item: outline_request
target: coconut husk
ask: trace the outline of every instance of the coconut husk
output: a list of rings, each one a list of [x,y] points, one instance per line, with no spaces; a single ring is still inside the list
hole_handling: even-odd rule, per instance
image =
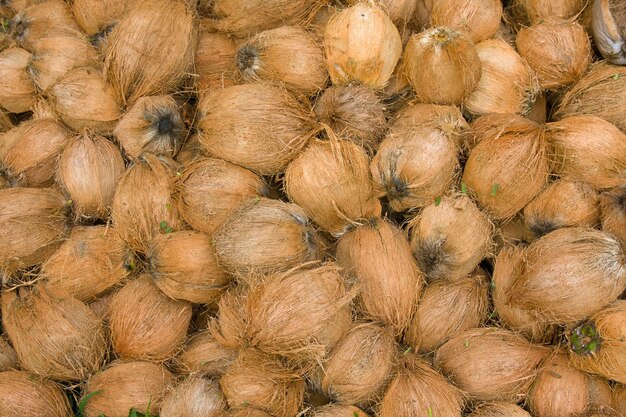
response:
[[[118,233],[134,250],[145,253],[152,239],[161,233],[165,234],[179,230],[182,226],[182,221],[172,196],[174,191],[175,165],[173,161],[169,159],[148,154],[144,154],[140,159],[125,172],[118,182],[112,204],[112,219]]]
[[[402,41],[398,30],[383,9],[373,3],[359,3],[335,14],[327,24],[324,36],[324,46],[331,80],[334,85],[348,84],[356,81],[375,89],[380,89],[384,88],[391,76],[402,53]]]
[[[438,0],[432,2],[430,17],[431,25],[435,27],[442,26],[462,30],[467,32],[475,43],[494,37],[499,28],[503,12],[503,7],[501,2],[496,0],[483,1],[483,0]]]
[[[10,188],[10,182],[9,180],[4,173],[0,173],[0,189]]]
[[[626,244],[626,184],[623,184],[613,189],[608,190],[600,194],[599,201],[601,225],[604,232],[614,235],[623,245]]]
[[[402,365],[397,374],[391,382],[380,404],[378,415],[382,417],[415,417],[423,415],[458,417],[462,415],[464,396],[458,389],[453,386],[440,374],[432,368],[429,363],[417,356],[410,354],[404,358]]]
[[[109,309],[109,322],[113,349],[124,359],[163,361],[171,358],[179,352],[185,339],[192,314],[191,305],[184,301],[174,300],[163,294],[147,275],[143,275],[128,283],[113,295]]]
[[[103,371],[93,376],[88,380],[84,391],[85,395],[83,399],[90,395],[83,413],[85,417],[97,417],[101,415],[108,417],[128,417],[130,409],[140,412],[149,411],[151,415],[158,415],[163,400],[167,393],[168,387],[174,384],[174,376],[163,366],[155,363],[138,361],[126,362],[117,361],[112,363]]]
[[[526,115],[527,118],[537,123],[541,124],[545,124],[548,119],[548,110],[546,94],[544,93],[540,93],[532,104],[530,109]]]
[[[106,323],[108,320],[109,308],[114,292],[108,292],[104,294],[104,295],[88,304],[88,306],[96,316]],[[104,330],[107,332],[107,337],[110,337],[110,332],[108,328]]]
[[[287,165],[301,150],[318,129],[309,116],[309,111],[283,88],[264,84],[246,84],[213,91],[204,97],[198,105],[199,117],[198,124],[200,141],[205,151],[214,156],[242,166],[263,175],[271,175],[281,172]]]
[[[195,375],[189,377],[178,385],[165,396],[159,415],[161,417],[221,417],[226,410],[226,401],[220,387],[218,382],[202,375]]]
[[[256,409],[248,407],[248,408],[241,409],[237,411],[231,411],[229,415],[231,417],[272,417],[271,415],[263,411]]]
[[[195,71],[197,75],[196,82],[197,89],[202,92],[228,87],[236,84],[237,42],[223,33],[203,30],[203,24],[201,20],[200,26],[201,26],[195,58]]]
[[[349,405],[329,404],[328,405],[317,407],[311,409],[307,416],[314,417],[369,417],[369,415],[357,407]]]
[[[67,417],[73,415],[68,400],[60,386],[55,383],[21,371],[11,370],[13,371],[0,372],[0,412],[3,417],[43,416],[50,417]]]
[[[585,0],[566,0],[558,2],[547,0],[512,0],[512,7],[516,15],[521,16],[532,25],[537,24],[550,19],[563,19],[565,20],[576,17],[580,14],[588,2]]]
[[[625,48],[626,36],[626,5],[619,1],[600,0],[594,2],[591,14],[590,24],[596,43],[601,54],[611,63],[617,65],[626,65],[626,52]]]
[[[512,218],[503,222],[499,222],[498,227],[498,233],[495,237],[496,245],[496,253],[506,245],[520,245],[524,246],[530,243],[536,239],[536,235],[530,230],[521,213]]]
[[[10,117],[9,118],[9,113],[3,110],[0,110],[0,133],[5,132],[13,128],[14,124]]]
[[[626,413],[626,385],[621,384],[617,384],[614,389],[613,393],[613,406],[617,412],[622,414]]]
[[[0,336],[0,372],[4,372],[9,370],[18,368],[19,365],[16,353],[12,347],[4,338]]]
[[[11,47],[0,51],[0,106],[13,113],[27,112],[36,101],[36,95],[35,86],[27,71],[32,55],[27,51],[17,47]]]
[[[489,401],[504,401],[517,402],[524,399],[536,375],[536,368],[549,353],[548,349],[537,345],[533,345],[521,336],[514,332],[497,328],[479,328],[466,331],[455,336],[440,347],[435,354],[435,366],[439,369],[474,400]]]
[[[396,334],[401,334],[409,323],[420,295],[424,279],[413,256],[408,242],[400,229],[386,221],[377,218],[348,232],[338,241],[336,256],[337,261],[350,279],[355,281],[359,290],[358,307],[361,312],[370,317],[392,326]]]
[[[175,158],[176,162],[184,168],[186,168],[194,162],[204,157],[201,153],[201,147],[197,133],[194,133],[186,138],[183,143],[180,150]]]
[[[94,35],[109,27],[114,25],[133,7],[137,0],[78,0],[72,1],[72,10],[76,20],[81,29],[88,35]]]
[[[467,417],[532,417],[529,413],[519,406],[514,404],[502,402],[491,402],[481,404],[475,408],[475,410]]]
[[[42,376],[62,381],[80,381],[97,371],[103,364],[107,349],[103,324],[87,306],[66,292],[41,285],[31,288],[22,287],[2,295],[2,324],[16,351],[20,364],[24,369]]]
[[[198,372],[208,376],[218,378],[222,376],[230,366],[236,357],[236,351],[224,347],[213,337],[209,330],[199,332],[190,337],[184,348],[175,359],[176,367],[180,374],[192,374]]]

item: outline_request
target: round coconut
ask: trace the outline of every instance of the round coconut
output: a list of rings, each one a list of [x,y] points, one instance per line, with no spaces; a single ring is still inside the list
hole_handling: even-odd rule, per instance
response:
[[[414,90],[417,100],[429,103],[458,105],[462,103],[465,97],[475,89],[481,77],[482,71],[481,64],[476,48],[468,35],[462,32],[444,27],[435,27],[412,36],[406,46],[403,58],[404,68],[410,83]]]
[[[248,288],[244,285],[239,285],[226,292],[220,299],[218,303],[218,310],[216,319],[209,319],[208,326],[211,335],[221,347],[235,351],[239,350],[246,345],[246,328],[249,320],[247,308]]]
[[[197,372],[207,376],[218,378],[222,376],[230,366],[236,357],[236,352],[219,344],[209,331],[201,331],[190,337],[180,354],[175,359],[176,369],[182,374],[193,374]]]
[[[81,301],[91,301],[122,281],[129,276],[135,265],[135,260],[130,250],[125,243],[114,230],[104,226],[75,227],[66,241],[46,260],[41,269],[40,277],[45,280],[48,287],[66,291]]]
[[[378,217],[344,234],[337,244],[336,259],[349,278],[354,281],[359,289],[358,307],[361,312],[370,317],[388,324],[392,326],[396,334],[401,334],[409,323],[420,295],[424,279],[412,254],[410,246],[402,231],[392,224]]]
[[[28,111],[36,101],[36,97],[35,86],[27,70],[32,57],[28,51],[17,47],[11,47],[0,52],[0,106],[13,113],[19,113]]]
[[[2,324],[17,354],[20,364],[24,369],[42,376],[62,381],[82,381],[101,367],[105,358],[107,347],[103,323],[86,305],[66,292],[41,285],[31,288],[22,287],[17,290],[4,293],[2,297]]]
[[[334,15],[327,24],[324,36],[324,47],[328,64],[328,69],[333,84],[339,85],[346,84],[356,81],[375,89],[382,89],[388,82],[402,53],[402,42],[398,30],[385,11],[373,3],[362,2],[343,10]]]
[[[491,214],[494,219],[501,220],[510,219],[521,210],[541,191],[548,179],[549,167],[544,129],[534,122],[521,116],[496,114],[482,117],[472,124],[473,134],[481,140],[472,150],[465,166],[462,180],[475,196],[479,204]]]
[[[186,336],[192,313],[190,304],[184,301],[173,300],[162,293],[146,274],[130,282],[114,294],[109,307],[109,323],[113,348],[123,359],[138,359],[156,361],[163,361],[171,358],[179,352]]]
[[[602,230],[615,236],[623,245],[626,244],[626,183],[600,194],[599,202],[600,210],[600,215]]]
[[[626,385],[621,384],[617,384],[614,389],[614,397],[613,406],[617,412],[619,412],[623,414],[626,413]]]
[[[409,232],[411,241],[411,248],[421,270],[429,281],[444,279],[452,281],[462,279],[473,271],[483,258],[487,257],[492,249],[492,236],[494,228],[488,217],[478,209],[476,205],[467,195],[460,194],[451,196],[444,196],[426,207],[408,223]]]
[[[104,30],[113,26],[133,7],[137,0],[74,0],[72,3],[72,10],[77,23],[84,32],[88,35],[94,35]]]
[[[195,375],[188,378],[171,390],[164,398],[159,415],[161,417],[218,417],[222,416],[226,409],[226,401],[223,395],[218,382],[206,377],[202,375]]]
[[[195,73],[197,74],[196,83],[197,89],[202,92],[219,88],[224,88],[236,84],[237,43],[231,38],[223,33],[215,32],[205,27],[204,21],[201,21],[197,50],[195,57]]]
[[[120,236],[135,250],[143,253],[147,250],[151,240],[160,233],[169,233],[182,228],[182,222],[172,196],[174,190],[175,166],[173,160],[149,154],[145,154],[126,171],[117,184],[112,204],[112,220]]]
[[[0,413],[4,417],[44,416],[49,417],[67,417],[73,415],[68,400],[61,387],[52,382],[21,371],[11,370],[13,371],[0,372]]]
[[[611,63],[615,65],[626,65],[626,6],[622,1],[599,0],[594,2],[591,15],[591,26],[596,43],[602,55]]]
[[[530,414],[518,405],[504,402],[492,402],[488,403],[483,403],[477,406],[472,413],[467,416],[469,417],[531,417]]]
[[[420,415],[425,415],[457,417],[461,417],[464,404],[463,393],[453,386],[439,373],[432,368],[428,362],[416,356],[410,354],[404,358],[403,363],[387,389],[385,394],[380,403],[378,414],[381,417],[410,417]]]
[[[473,42],[479,42],[494,37],[500,27],[500,23],[503,13],[503,7],[501,2],[497,0],[431,0],[432,4],[430,8],[430,21],[433,26],[443,26],[458,29],[468,32]]]
[[[313,408],[307,415],[311,417],[369,417],[369,415],[357,407],[351,405],[330,404],[322,406]]]
[[[281,87],[264,84],[246,84],[216,90],[206,95],[198,105],[199,118],[198,125],[200,141],[205,151],[214,156],[242,166],[263,175],[271,175],[281,172],[287,165],[301,150],[318,129],[309,115],[309,110]]]
[[[4,372],[9,370],[18,368],[19,365],[16,353],[12,347],[4,338],[0,336],[0,372]]]
[[[412,19],[417,7],[417,0],[379,0],[377,3],[385,10],[395,25],[399,28],[403,28]],[[358,4],[360,0],[348,0],[347,3],[351,6]]]
[[[512,5],[515,11],[522,14],[532,25],[534,25],[550,19],[562,19],[566,20],[577,17],[581,12],[588,2],[585,0],[567,0],[556,2],[549,0],[513,0]]]
[[[155,363],[138,361],[128,362],[117,361],[110,364],[106,369],[90,378],[87,382],[84,392],[83,400],[86,404],[83,415],[87,417],[98,417],[102,415],[109,417],[128,417],[130,410],[158,415],[163,399],[167,393],[169,387],[174,384],[174,376],[163,366]]]

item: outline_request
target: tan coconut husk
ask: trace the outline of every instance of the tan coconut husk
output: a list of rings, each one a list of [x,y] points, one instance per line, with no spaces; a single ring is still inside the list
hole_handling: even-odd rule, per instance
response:
[[[346,84],[356,81],[375,89],[382,89],[388,82],[402,53],[402,42],[398,30],[384,10],[373,3],[369,4],[363,2],[343,10],[333,16],[326,27],[324,38],[324,47],[328,64],[328,69],[333,84],[338,85]]]
[[[195,375],[188,378],[178,385],[165,396],[159,415],[161,417],[219,417],[226,411],[226,401],[220,387],[218,382],[202,375]]]
[[[192,313],[190,303],[172,299],[163,294],[147,275],[143,275],[128,283],[121,289],[114,294],[109,309],[109,323],[113,348],[123,359],[136,359],[156,361],[163,361],[171,358],[179,352],[186,336]]]
[[[359,310],[368,316],[392,326],[396,334],[401,334],[409,323],[420,295],[424,279],[412,254],[410,246],[401,230],[385,220],[376,218],[346,233],[338,242],[336,256],[337,261],[350,279],[355,281],[359,289]]]
[[[88,35],[94,35],[103,30],[114,25],[133,7],[137,0],[74,0],[72,3],[72,10],[76,20],[81,29]]]
[[[27,416],[66,417],[73,415],[68,400],[61,387],[54,383],[21,371],[11,370],[13,371],[0,372],[0,412],[3,417],[22,417]]]
[[[528,244],[535,240],[537,236],[530,230],[521,213],[512,218],[503,222],[499,222],[499,232],[496,236],[497,251],[506,245],[510,244],[515,245],[521,245],[523,246]]]
[[[424,208],[422,212],[412,219],[408,224],[411,242],[411,248],[421,270],[428,280],[446,279],[451,281],[462,279],[473,271],[483,258],[487,257],[491,253],[494,228],[488,217],[478,209],[476,205],[467,195],[460,194],[451,196],[445,196]]]
[[[55,251],[60,243],[66,228],[67,214],[67,204],[60,192],[50,188],[43,189],[21,188],[7,188],[0,191],[0,223],[4,225],[0,230],[0,269],[11,270],[33,266],[42,262]]]
[[[236,351],[227,348],[218,343],[209,330],[196,333],[188,340],[184,348],[174,361],[177,369],[181,374],[192,374],[198,372],[211,377],[220,378],[230,366],[236,357]]]
[[[248,408],[241,409],[236,411],[231,411],[229,415],[229,417],[272,417],[271,415],[263,411],[253,408],[248,407]]]
[[[96,316],[106,323],[108,320],[109,308],[114,292],[108,292],[107,293],[88,304],[88,306]],[[110,332],[108,328],[104,330],[107,332],[107,337],[110,337]]]
[[[599,0],[594,2],[591,14],[590,25],[597,46],[602,55],[611,63],[617,65],[626,65],[626,5],[620,1]],[[592,8],[589,5],[588,9]]]
[[[173,375],[162,365],[149,362],[136,361],[128,362],[117,361],[109,365],[106,369],[90,378],[84,391],[85,397],[91,395],[86,404],[84,412],[85,417],[98,417],[103,414],[107,417],[128,417],[130,409],[139,412],[149,411],[151,415],[158,415],[163,400],[169,387],[174,384]]]
[[[312,417],[371,417],[359,408],[354,406],[349,405],[331,404],[322,406],[311,409],[307,416]]]
[[[430,17],[431,25],[436,26],[443,26],[458,29],[468,32],[474,43],[479,42],[494,37],[499,28],[503,12],[502,2],[495,0],[464,0],[460,1],[456,0],[433,0],[431,8]]]
[[[135,250],[143,253],[147,250],[151,240],[160,233],[167,233],[179,230],[182,226],[182,221],[172,196],[174,190],[175,166],[172,160],[145,153],[140,159],[125,172],[118,182],[112,204],[112,220],[120,236]]]
[[[405,71],[418,100],[429,103],[459,105],[463,102],[464,98],[476,88],[481,77],[482,69],[476,48],[468,35],[462,32],[444,27],[435,27],[414,35],[410,39],[405,49],[403,59]]]
[[[621,384],[617,384],[614,389],[613,400],[613,406],[617,412],[622,414],[626,413],[626,385]]]
[[[217,318],[209,320],[208,327],[211,334],[220,346],[233,351],[239,350],[247,344],[246,337],[246,330],[249,319],[247,308],[248,288],[244,285],[238,285],[225,293],[219,300]]]
[[[549,167],[544,128],[524,117],[509,114],[505,115],[494,114],[482,117],[472,124],[472,133],[478,143],[472,150],[465,166],[462,180],[475,196],[479,204],[491,214],[494,219],[501,220],[510,219],[539,193],[548,179]]]
[[[444,377],[432,368],[428,362],[416,356],[410,354],[404,358],[403,363],[397,374],[391,382],[380,404],[378,415],[382,417],[415,417],[425,415],[457,417],[461,417],[464,403],[464,397],[460,390],[451,385]]]
[[[197,133],[194,133],[186,138],[186,139],[182,145],[181,148],[176,157],[176,162],[184,168],[186,168],[190,165],[203,157],[201,153],[201,147]]]
[[[533,25],[537,24],[550,19],[568,19],[576,17],[579,15],[588,2],[585,0],[566,0],[557,2],[549,0],[513,0],[512,5],[513,9],[517,14],[521,14]]]
[[[5,132],[13,128],[14,127],[14,123],[13,122],[9,116],[9,112],[3,111],[5,110],[0,110],[0,133]]]
[[[483,403],[476,407],[476,409],[467,417],[532,417],[529,413],[519,406],[515,404],[503,402],[492,402],[488,403]]]
[[[301,150],[318,129],[309,115],[309,111],[283,88],[264,84],[246,84],[213,91],[204,97],[198,105],[199,117],[198,124],[200,140],[206,152],[214,156],[242,166],[263,175],[271,175],[281,172],[287,165]]]
[[[199,91],[205,91],[228,87],[236,84],[236,68],[237,43],[225,34],[202,29],[202,20],[195,59],[196,86]]]
[[[602,230],[615,236],[624,245],[626,245],[626,183],[600,194],[599,202],[600,210],[600,215]]]
[[[16,353],[12,347],[4,338],[0,336],[0,372],[4,372],[13,369],[17,369],[19,365]]]
[[[378,0],[377,2],[382,9],[386,11],[389,17],[399,29],[403,28],[413,17],[417,6],[417,0]],[[360,0],[348,0],[347,4],[351,6],[358,4]]]
[[[10,182],[9,180],[4,173],[0,173],[0,189],[9,188],[10,186]]]
[[[185,128],[179,106],[171,96],[151,96],[139,98],[124,114],[119,121],[113,133],[127,156],[133,160],[139,158],[144,152],[171,157],[175,155],[179,148],[182,141]]]
[[[87,306],[66,292],[41,285],[31,288],[22,287],[17,290],[4,293],[2,297],[2,324],[14,347],[21,365],[26,370],[50,378],[62,381],[81,381],[100,369],[103,363],[107,349],[103,324]]]
[[[17,47],[11,47],[0,51],[0,106],[13,113],[27,112],[36,101],[36,95],[35,86],[27,71],[32,55],[27,51]]]
[[[254,350],[243,350],[232,365],[221,379],[220,384],[229,406],[232,410],[243,409],[254,407],[267,412],[276,417],[293,417],[302,408],[305,389],[305,383],[300,374],[285,366],[279,357],[267,355]]]

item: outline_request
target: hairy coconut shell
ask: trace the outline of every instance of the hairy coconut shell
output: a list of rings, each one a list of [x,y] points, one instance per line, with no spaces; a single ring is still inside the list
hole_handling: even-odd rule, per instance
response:
[[[307,415],[311,417],[369,417],[369,415],[357,407],[349,405],[329,404],[327,405],[313,408]]]
[[[226,409],[226,401],[218,383],[202,375],[196,375],[188,378],[178,385],[168,394],[164,398],[159,415],[161,417],[219,417]]]
[[[201,147],[199,142],[198,133],[193,134],[188,136],[184,141],[179,152],[176,157],[176,161],[180,165],[185,168],[198,160],[202,158]]]
[[[562,19],[566,20],[575,17],[580,14],[588,2],[585,0],[566,0],[557,2],[549,0],[513,0],[512,4],[514,9],[519,13],[523,13],[528,20],[533,25],[549,19]]]
[[[626,385],[621,384],[617,384],[614,389],[614,398],[613,405],[615,410],[623,414],[626,413]]]
[[[216,340],[218,344],[224,348],[235,351],[240,349],[247,345],[246,334],[246,328],[249,320],[247,307],[248,291],[247,286],[239,285],[226,292],[219,300],[217,318],[209,320],[208,327],[212,337]]]
[[[189,374],[200,372],[204,375],[218,378],[222,376],[230,366],[236,357],[236,352],[219,344],[209,331],[202,331],[193,335],[187,342],[184,348],[181,352],[175,359],[175,364],[180,373]]]
[[[4,417],[44,416],[49,417],[68,417],[73,415],[68,400],[60,386],[50,381],[45,380],[33,375],[21,371],[11,370],[13,371],[0,372],[0,413]]]
[[[133,7],[137,0],[74,0],[72,3],[72,10],[76,20],[81,29],[88,35],[94,35],[114,25]]]
[[[249,408],[245,408],[235,411],[231,411],[229,415],[231,417],[272,417],[271,415],[263,411],[253,408],[247,407]]]
[[[479,42],[494,37],[500,26],[500,21],[502,17],[503,11],[502,3],[497,0],[432,0],[432,5],[430,8],[430,21],[433,26],[443,26],[458,29],[468,32],[473,42]]]
[[[0,110],[0,133],[5,132],[9,130],[14,127],[14,123],[13,122],[9,116],[9,112],[3,111],[5,110]]]
[[[412,102],[407,103],[398,110],[392,123],[392,127],[397,129],[401,126],[414,126],[425,125],[434,127],[444,132],[463,150],[467,150],[468,146],[466,139],[466,133],[469,127],[460,110],[459,107],[450,105],[441,105]]]
[[[203,30],[202,20],[195,59],[196,84],[199,91],[213,90],[219,88],[224,88],[236,84],[236,80],[237,42],[223,33]]]
[[[35,86],[27,71],[28,65],[32,57],[28,51],[17,47],[12,47],[0,51],[0,106],[11,112],[16,113],[26,112],[35,104],[36,98]]]
[[[24,5],[13,18],[10,23],[10,33],[17,43],[22,47],[29,50],[33,48],[33,43],[37,40],[47,37],[73,35],[80,35],[80,30],[66,2],[62,0],[49,0],[43,1],[37,0]]]
[[[591,13],[590,24],[598,48],[603,56],[611,63],[617,65],[626,65],[626,5],[620,1],[599,0],[594,2],[593,7],[587,7],[587,9],[592,9]]]
[[[479,405],[468,417],[532,417],[529,413],[517,405],[511,403],[499,402],[491,402],[489,403],[484,403]]]
[[[18,368],[18,361],[17,356],[15,351],[9,343],[0,335],[0,372],[4,372],[9,370]]]
[[[600,195],[599,201],[601,216],[600,214],[602,230],[615,236],[623,245],[626,244],[626,183],[605,192]]]

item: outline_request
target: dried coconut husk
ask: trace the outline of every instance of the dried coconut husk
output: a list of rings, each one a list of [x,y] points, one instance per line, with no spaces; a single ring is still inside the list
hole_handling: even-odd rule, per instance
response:
[[[306,416],[313,417],[371,417],[359,408],[351,405],[329,404],[328,405],[312,408]]]
[[[388,82],[402,53],[402,41],[397,29],[383,8],[371,3],[360,3],[339,12],[332,17],[326,27],[324,38],[324,47],[328,64],[328,69],[333,84],[338,85],[346,84],[356,81],[375,89],[382,89]]]
[[[0,133],[3,132],[7,131],[13,128],[14,127],[14,123],[13,122],[9,116],[9,112],[3,111],[5,110],[0,110]]]
[[[516,39],[516,43],[519,53],[527,62],[537,75],[540,87],[545,90],[557,91],[574,83],[586,72],[591,62],[592,56],[590,41],[584,28],[575,21],[548,20],[527,28],[520,30]]]
[[[309,110],[281,87],[264,84],[244,84],[213,91],[205,96],[198,105],[199,118],[198,123],[199,137],[205,151],[214,156],[242,166],[263,175],[271,175],[281,172],[287,165],[301,150],[318,129],[309,115]]]
[[[19,365],[16,353],[12,346],[3,338],[5,337],[0,336],[0,372],[4,372],[9,370],[18,368]]]
[[[236,84],[236,72],[237,42],[223,33],[210,31],[204,28],[201,20],[201,26],[195,60],[196,86],[199,91],[213,90],[217,88],[225,88]]]
[[[382,9],[386,11],[389,17],[398,28],[401,29],[413,18],[417,5],[417,0],[378,0],[377,2]],[[359,0],[348,0],[346,4],[353,6],[359,3]]]
[[[133,7],[137,0],[74,0],[72,3],[72,10],[76,20],[81,29],[88,35],[94,35],[109,27],[114,25]]]
[[[241,409],[237,411],[231,411],[229,415],[231,417],[272,417],[271,415],[263,411],[253,408],[248,408],[250,407],[242,409]]]
[[[405,49],[403,59],[405,71],[418,100],[426,103],[459,105],[463,102],[464,98],[476,88],[481,77],[482,72],[481,63],[475,46],[467,34],[447,27],[435,27],[414,35],[410,39]]]
[[[582,11],[588,2],[585,0],[566,0],[557,2],[550,0],[513,0],[512,5],[513,9],[517,15],[521,14],[532,25],[534,25],[550,19],[568,19],[577,17]]]
[[[600,215],[602,230],[613,235],[624,245],[626,244],[626,183],[600,194],[599,203],[601,215]]]
[[[532,417],[529,413],[519,406],[515,404],[503,402],[491,402],[489,403],[484,403],[479,405],[468,417]]]
[[[592,10],[590,24],[596,44],[602,55],[611,63],[617,65],[626,65],[626,6],[622,1],[599,0],[594,2]]]
[[[61,387],[56,384],[25,372],[13,370],[14,371],[0,372],[0,412],[3,417],[43,416],[50,417],[68,417],[73,415],[68,400]]]
[[[151,277],[162,292],[172,298],[200,304],[211,304],[217,301],[230,283],[230,277],[218,266],[214,248],[209,236],[199,232],[191,231],[182,231],[157,236],[152,242],[148,251],[148,256]]]
[[[469,395],[473,400],[490,401],[494,400],[516,402],[523,400],[528,392],[536,374],[536,368],[549,353],[548,349],[537,345],[533,345],[521,336],[514,332],[497,328],[478,328],[463,332],[450,339],[438,349],[435,355],[435,366],[451,379],[458,387]]]
[[[598,117],[586,115],[567,117],[559,121],[548,124],[548,136],[555,159],[554,171],[563,178],[585,182],[595,189],[605,189],[618,186],[623,182],[626,165],[626,134],[610,123]]]
[[[420,295],[424,279],[413,256],[408,242],[402,231],[389,222],[376,218],[348,232],[338,241],[336,256],[337,261],[350,279],[355,281],[359,289],[358,306],[360,311],[370,317],[392,326],[396,334],[401,334],[409,323]]]
[[[180,374],[192,374],[198,372],[211,377],[220,378],[232,364],[236,357],[236,351],[227,348],[218,343],[209,330],[199,332],[190,337],[183,349],[175,359],[174,362]]]
[[[614,388],[613,395],[613,406],[616,411],[622,414],[626,413],[626,385],[621,384],[617,384]]]
[[[15,349],[21,365],[24,369],[42,376],[62,381],[82,381],[101,367],[105,358],[107,347],[103,323],[86,305],[66,292],[46,287],[40,284],[32,288],[22,287],[16,290],[4,293],[2,297],[2,324]]]
[[[159,415],[161,417],[221,417],[226,410],[226,401],[220,387],[218,382],[202,375],[195,375],[189,377],[170,391],[164,398]]]
[[[140,412],[148,411],[153,415],[158,415],[163,400],[169,387],[174,384],[174,376],[163,366],[155,363],[138,361],[126,362],[115,361],[103,371],[91,377],[87,382],[83,399],[89,397],[84,410],[84,417],[98,417],[102,415],[109,417],[128,417],[130,409]]]
[[[36,95],[35,86],[31,78],[28,73],[28,66],[32,56],[28,51],[17,47],[11,47],[0,51],[0,106],[13,113],[27,112],[36,101]]]
[[[96,316],[106,323],[108,320],[108,316],[109,308],[113,293],[111,292],[104,293],[105,294],[88,304],[88,306]],[[108,328],[106,328],[107,336],[110,340],[110,332]]]
[[[42,262],[55,251],[60,243],[66,228],[67,214],[67,204],[61,193],[51,188],[40,189],[26,188],[7,188],[0,191],[0,223],[4,225],[0,230],[0,268],[9,271],[36,265]]]
[[[135,250],[143,253],[147,250],[151,240],[160,233],[166,233],[179,230],[182,226],[182,221],[172,195],[174,190],[175,168],[174,162],[169,159],[149,154],[145,154],[127,170],[117,183],[112,205],[112,220],[120,236]]]
[[[510,219],[535,197],[541,190],[548,179],[549,169],[545,139],[545,130],[539,125],[524,117],[509,114],[503,115],[495,114],[482,117],[472,124],[472,134],[477,145],[473,147],[465,167],[462,180],[475,196],[479,204],[497,220]]]
[[[486,1],[482,0],[433,0],[430,15],[430,21],[432,26],[442,26],[462,30],[468,32],[474,43],[479,42],[494,37],[499,28],[503,12],[502,2],[495,0],[490,0]]]
[[[109,307],[109,323],[113,348],[123,359],[135,359],[157,361],[163,361],[171,358],[179,352],[186,336],[192,313],[190,303],[172,299],[163,294],[147,275],[143,275],[138,278],[129,282],[121,289],[114,294]]]
[[[194,162],[202,158],[201,147],[197,133],[194,133],[186,138],[183,143],[179,152],[176,157],[176,162],[183,167],[186,168]]]
[[[460,194],[452,196],[445,196],[424,208],[422,212],[412,219],[408,224],[412,250],[420,269],[429,281],[443,279],[453,281],[462,279],[473,271],[483,258],[487,257],[491,253],[494,228],[488,217],[477,208],[476,204],[466,195]]]
[[[229,406],[232,410],[245,409],[252,407],[265,411],[276,417],[293,417],[302,408],[305,389],[305,383],[300,374],[285,366],[279,357],[267,355],[254,350],[242,350],[233,364],[220,380],[220,384]]]
[[[217,317],[213,319],[209,319],[208,328],[211,334],[220,346],[235,351],[242,349],[247,344],[246,335],[246,328],[249,320],[247,308],[248,288],[246,285],[239,285],[232,288],[221,297],[218,303],[218,310]]]
[[[139,158],[144,152],[171,157],[175,155],[181,145],[185,128],[179,106],[171,96],[152,96],[139,98],[124,114],[119,121],[113,133],[127,156],[133,160]]]
[[[0,189],[8,188],[10,187],[10,183],[9,180],[4,173],[0,173]]]
[[[432,368],[429,363],[417,356],[410,354],[404,358],[403,363],[397,374],[391,382],[380,404],[378,415],[382,417],[416,417],[426,415],[453,417],[461,417],[464,404],[464,396],[462,392],[453,386],[439,373]]]
[[[35,41],[46,37],[63,36],[80,36],[80,30],[66,2],[62,0],[47,0],[45,1],[34,1],[19,11],[13,18],[10,23],[10,32],[12,36],[19,45],[27,50],[31,50]]]

